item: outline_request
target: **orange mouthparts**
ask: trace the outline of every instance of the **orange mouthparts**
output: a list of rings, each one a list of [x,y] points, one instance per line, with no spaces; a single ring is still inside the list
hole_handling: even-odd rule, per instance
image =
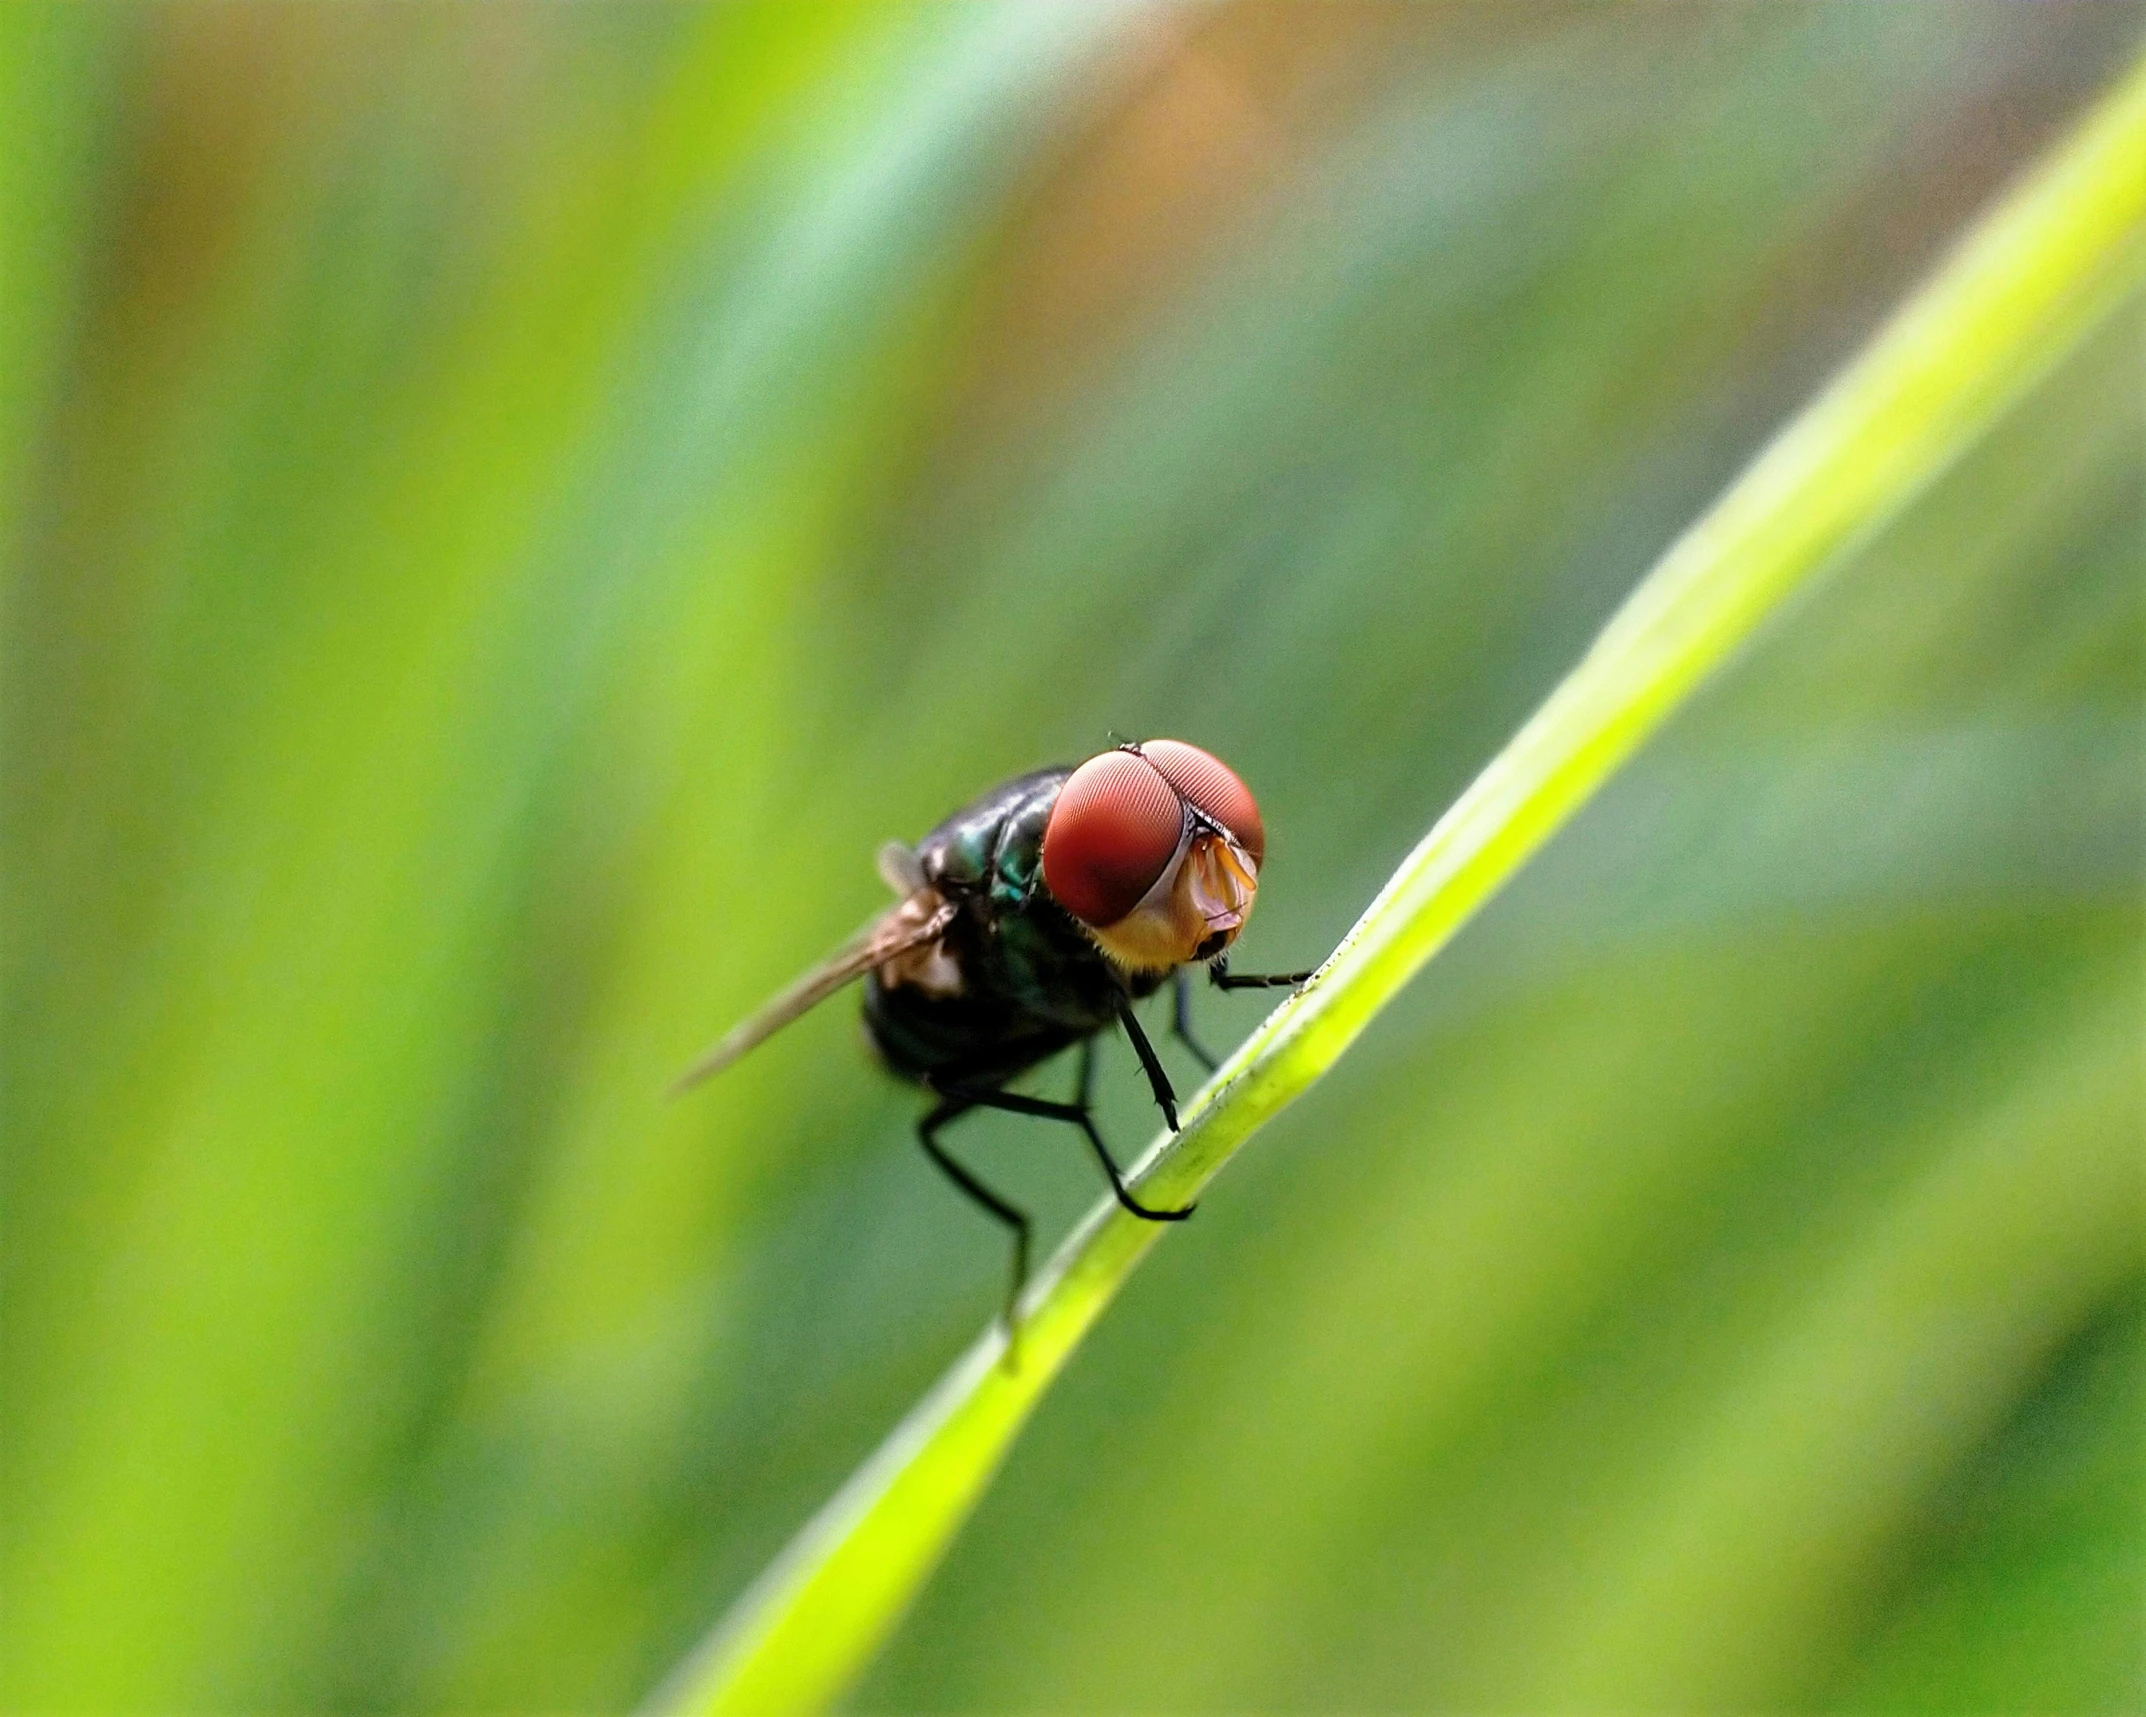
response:
[[[1190,834],[1169,866],[1130,913],[1110,924],[1089,931],[1102,951],[1117,964],[1133,972],[1165,971],[1190,961],[1210,959],[1227,948],[1241,930],[1257,898],[1256,869],[1250,856],[1230,835],[1201,831]]]

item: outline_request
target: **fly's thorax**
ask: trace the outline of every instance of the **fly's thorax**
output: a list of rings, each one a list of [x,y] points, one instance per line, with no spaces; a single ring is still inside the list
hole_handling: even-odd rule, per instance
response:
[[[877,983],[889,1002],[906,1008],[925,1001],[963,1000],[963,1035],[982,1030],[992,1009],[1022,1030],[1046,1023],[1091,1029],[1098,979],[1107,982],[1105,966],[1094,948],[1039,885],[1043,833],[1067,769],[1039,771],[1003,784],[947,817],[916,844],[913,865],[923,880],[899,912],[935,907],[944,900],[955,907],[954,918],[939,941],[879,968]]]
[[[1003,911],[1025,906],[1038,892],[1043,838],[1055,799],[1055,793],[1036,793],[1010,811],[1001,827],[992,858],[991,889],[994,902]]]
[[[1068,768],[1037,771],[1000,785],[944,819],[917,844],[916,853],[927,879],[951,896],[984,891],[1003,891],[1008,874],[1024,869],[1032,875],[1040,853],[1042,830]]]

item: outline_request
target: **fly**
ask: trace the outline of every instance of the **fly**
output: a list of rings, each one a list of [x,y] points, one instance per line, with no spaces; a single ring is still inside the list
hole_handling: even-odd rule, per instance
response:
[[[1148,1222],[1183,1221],[1194,1208],[1155,1209],[1136,1198],[1092,1120],[1090,1095],[1095,1037],[1115,1024],[1126,1033],[1171,1131],[1179,1127],[1174,1089],[1132,1005],[1173,983],[1173,1033],[1210,1072],[1218,1064],[1191,1034],[1189,969],[1199,964],[1222,990],[1298,985],[1312,974],[1233,975],[1226,956],[1254,906],[1266,835],[1255,799],[1239,777],[1211,754],[1179,740],[1122,745],[1076,766],[1038,770],[999,785],[939,823],[912,849],[893,842],[880,850],[878,870],[899,901],[717,1042],[676,1083],[681,1090],[716,1074],[812,1007],[861,977],[865,1029],[885,1066],[935,1099],[917,1129],[924,1151],[954,1185],[1011,1233],[1008,1325],[1029,1269],[1031,1218],[954,1157],[940,1135],[950,1122],[974,1109],[996,1109],[1073,1125],[1085,1136],[1123,1209]],[[1080,1050],[1072,1101],[1051,1101],[1005,1089],[1018,1075],[1074,1045]]]

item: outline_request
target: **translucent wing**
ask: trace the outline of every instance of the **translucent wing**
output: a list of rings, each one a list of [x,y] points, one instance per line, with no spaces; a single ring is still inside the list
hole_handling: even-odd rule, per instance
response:
[[[677,1094],[717,1074],[823,1000],[872,969],[936,941],[953,920],[956,908],[929,890],[921,890],[870,923],[722,1037],[674,1082],[670,1093]]]

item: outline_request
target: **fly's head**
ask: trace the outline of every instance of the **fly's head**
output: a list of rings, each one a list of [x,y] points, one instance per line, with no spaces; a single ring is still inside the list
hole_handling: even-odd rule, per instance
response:
[[[1042,869],[1045,886],[1113,962],[1131,973],[1151,973],[1216,957],[1231,945],[1254,907],[1265,835],[1257,804],[1243,782],[1214,756],[1179,740],[1153,740],[1102,754],[1081,765],[1067,780],[1052,811],[1043,842]]]

